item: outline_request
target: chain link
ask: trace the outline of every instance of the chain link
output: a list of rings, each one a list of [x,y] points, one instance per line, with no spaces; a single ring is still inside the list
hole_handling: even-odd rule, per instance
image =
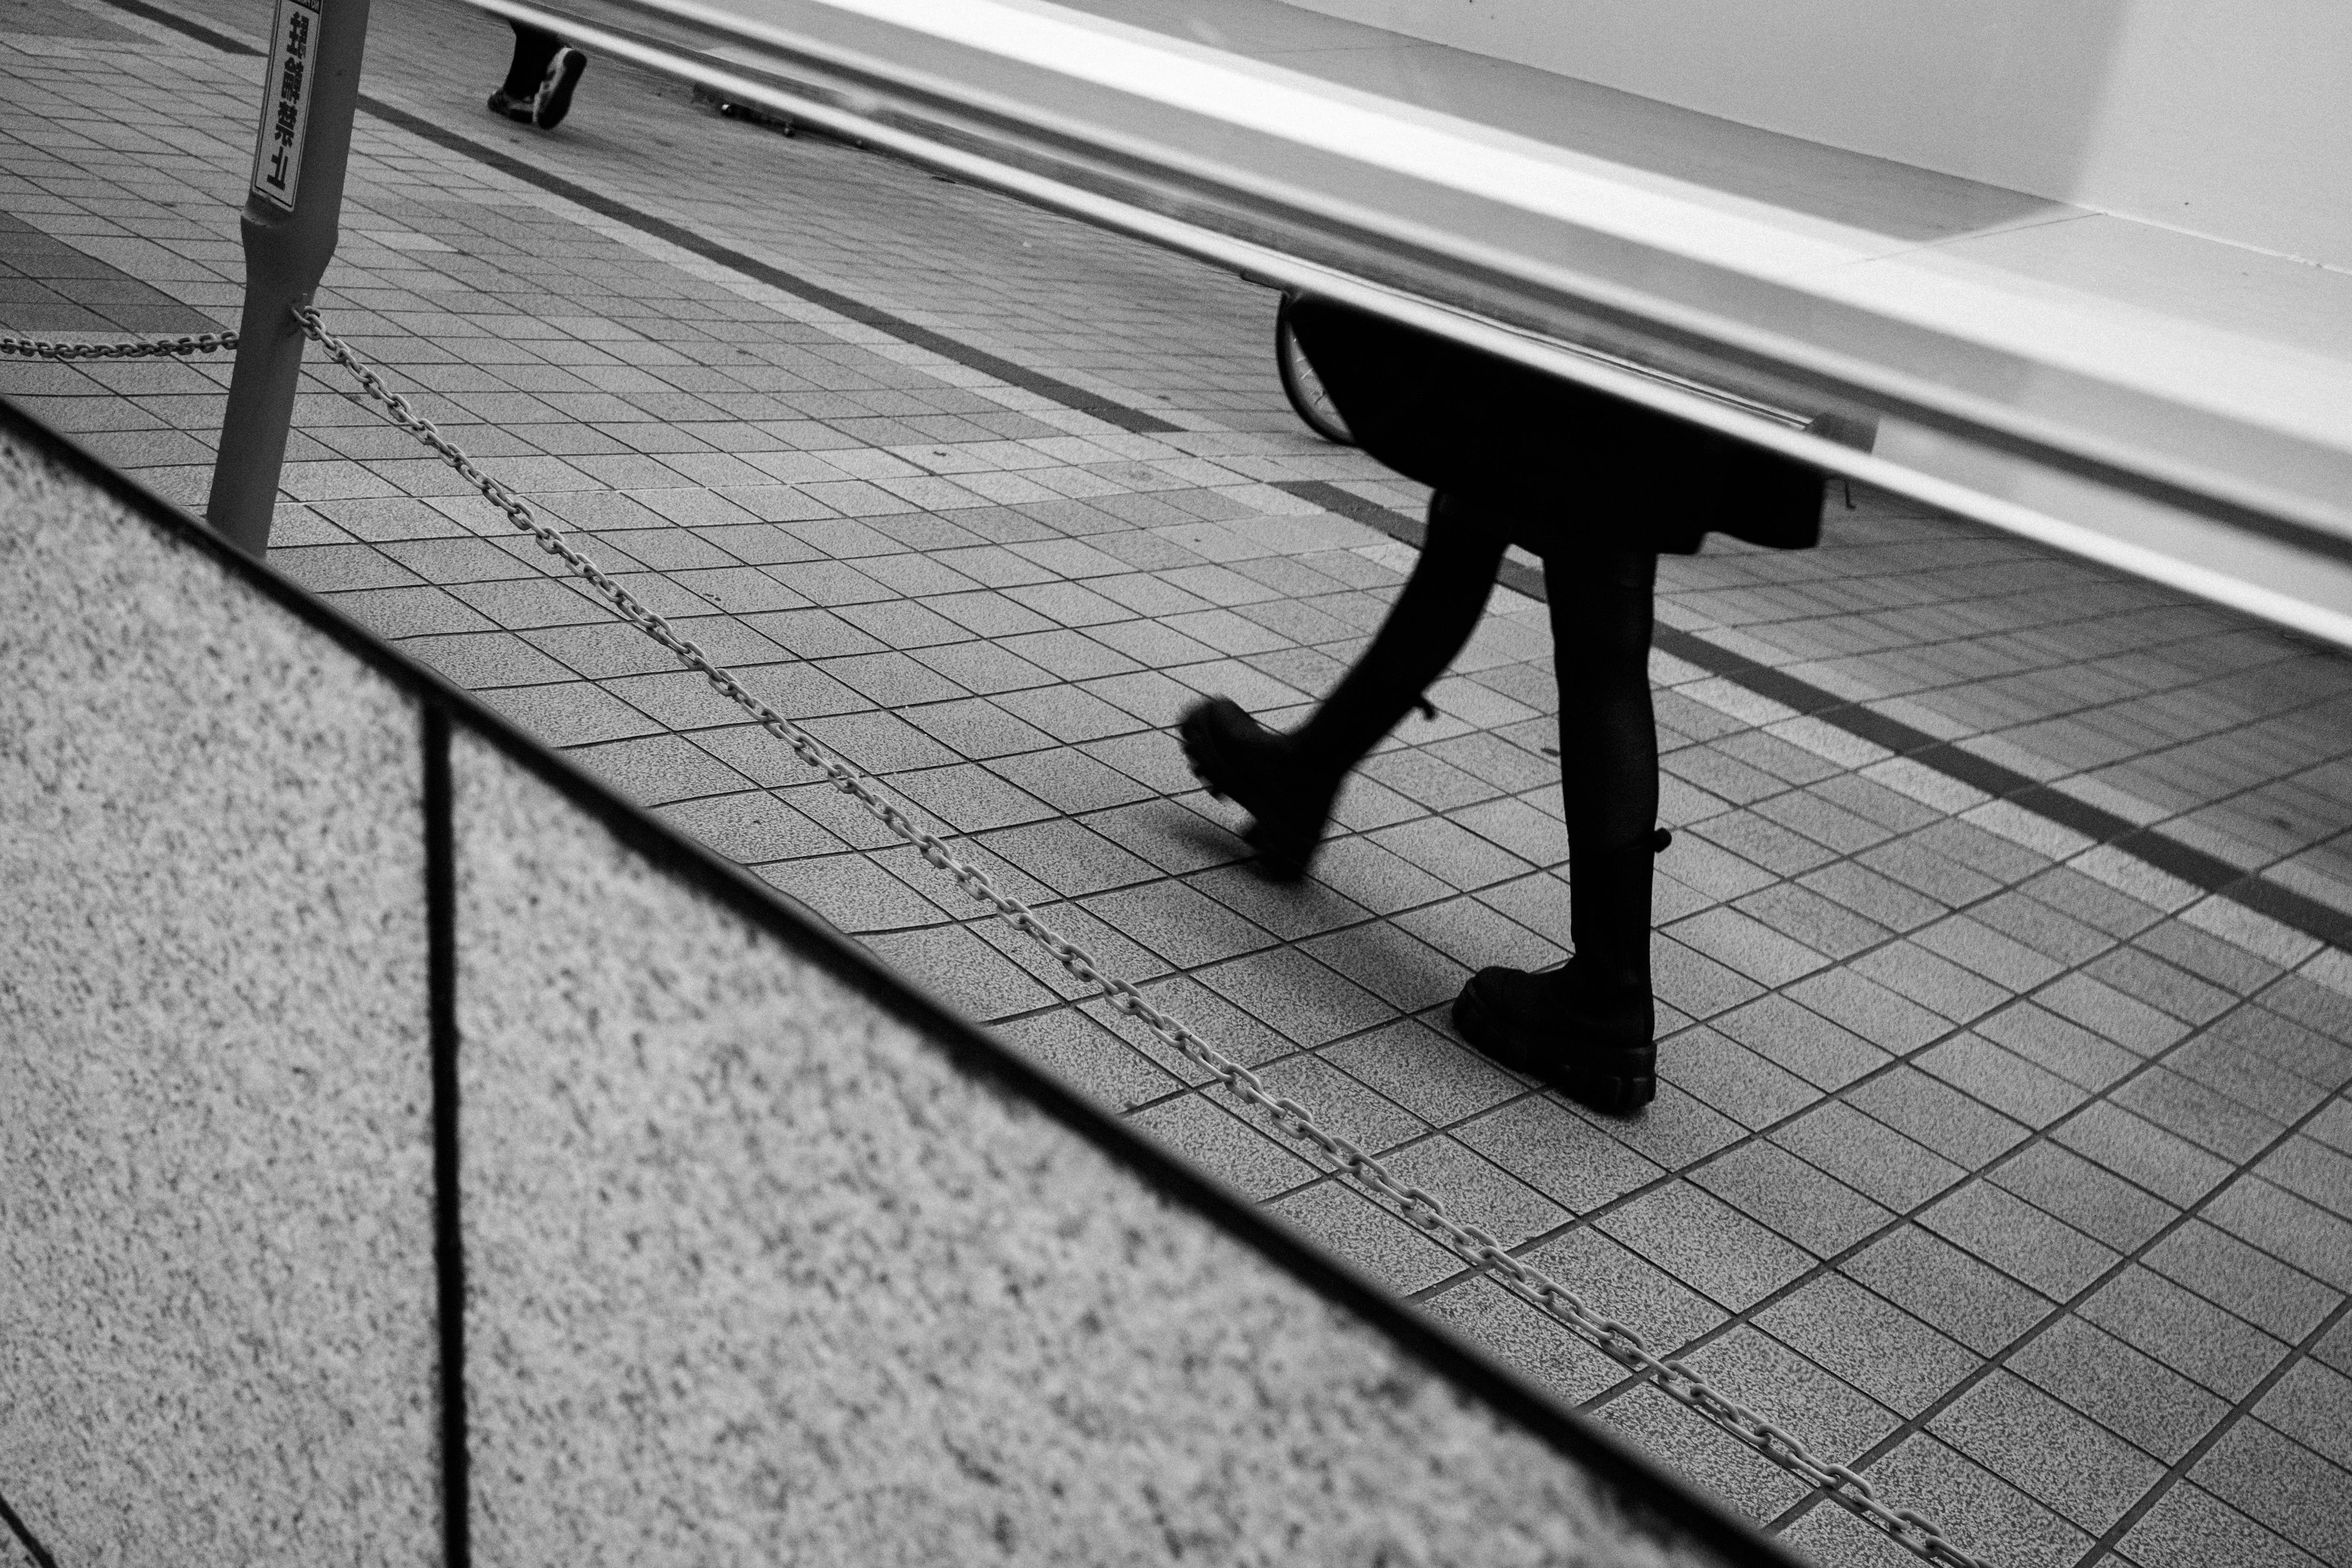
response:
[[[60,360],[178,356],[235,349],[238,340],[237,332],[228,331],[181,337],[175,340],[141,340],[92,343],[68,343],[17,337],[0,337],[0,353],[32,358]]]
[[[1717,1389],[1682,1362],[1658,1356],[1638,1332],[1596,1310],[1573,1290],[1507,1250],[1490,1233],[1451,1217],[1441,1199],[1396,1177],[1381,1161],[1320,1125],[1302,1105],[1272,1092],[1254,1071],[1216,1050],[1150,1001],[1132,983],[1105,972],[1091,953],[1044,922],[1024,901],[1002,890],[985,870],[957,856],[941,838],[920,826],[866,776],[745,689],[738,679],[618,584],[506,486],[487,475],[328,329],[315,308],[295,310],[308,334],[351,373],[395,423],[441,456],[514,524],[593,586],[606,602],[853,798],[971,897],[1048,951],[1064,970],[1204,1070],[1230,1093],[1382,1201],[1412,1225],[1612,1359],[1940,1568],[1989,1568],[1949,1541],[1934,1522],[1915,1510],[1888,1506],[1867,1479],[1813,1453],[1801,1439]]]

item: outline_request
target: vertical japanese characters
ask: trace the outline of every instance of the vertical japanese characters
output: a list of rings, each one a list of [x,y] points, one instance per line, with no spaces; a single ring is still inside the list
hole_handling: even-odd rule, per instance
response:
[[[283,210],[292,212],[296,201],[310,94],[310,68],[318,49],[320,28],[320,0],[278,0],[250,189],[255,195]]]

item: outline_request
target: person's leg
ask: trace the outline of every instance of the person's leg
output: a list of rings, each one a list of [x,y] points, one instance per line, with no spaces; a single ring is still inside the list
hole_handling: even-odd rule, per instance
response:
[[[1473,1045],[1507,1066],[1540,1077],[1581,1101],[1609,1112],[1628,1113],[1654,1098],[1654,1011],[1650,981],[1651,894],[1659,791],[1655,729],[1647,666],[1653,626],[1656,556],[1644,551],[1563,550],[1547,560],[1547,578],[1559,692],[1563,811],[1570,848],[1572,960],[1563,968],[1537,973],[1497,968],[1481,971],[1465,987],[1454,1011],[1457,1026]]]
[[[1193,707],[1181,721],[1180,733],[1193,769],[1213,792],[1231,798],[1255,818],[1246,836],[1270,875],[1285,880],[1302,875],[1323,835],[1334,797],[1346,776],[1405,716],[1457,657],[1483,616],[1508,537],[1501,520],[1457,499],[1433,499],[1425,540],[1413,571],[1372,640],[1303,726],[1286,736],[1268,731],[1227,698]]]
[[[516,39],[510,66],[500,89],[501,96],[527,107],[538,91],[562,43],[554,32],[518,22],[509,21]]]
[[[1614,994],[1649,998],[1650,896],[1659,792],[1657,744],[1648,662],[1653,632],[1656,555],[1613,550],[1574,558],[1547,574],[1559,692],[1564,819],[1570,841],[1572,895],[1571,934],[1580,963],[1591,982]]]

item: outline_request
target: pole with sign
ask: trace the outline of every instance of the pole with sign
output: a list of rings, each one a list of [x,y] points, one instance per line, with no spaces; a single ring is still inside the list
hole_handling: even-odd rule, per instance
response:
[[[305,335],[291,311],[308,303],[334,252],[371,0],[278,0],[249,188],[241,226],[247,280],[238,344],[206,514],[212,527],[250,555],[266,552],[303,353]]]

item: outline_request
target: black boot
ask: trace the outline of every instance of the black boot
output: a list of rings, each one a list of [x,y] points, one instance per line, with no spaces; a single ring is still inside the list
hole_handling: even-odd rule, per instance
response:
[[[1656,558],[1648,552],[1565,542],[1547,555],[1547,583],[1559,692],[1563,813],[1570,850],[1572,960],[1564,968],[1535,973],[1496,968],[1479,972],[1465,987],[1453,1011],[1457,1028],[1475,1047],[1507,1068],[1537,1077],[1582,1103],[1611,1114],[1629,1114],[1655,1098],[1655,1045],[1649,952],[1654,859],[1670,837],[1655,829],[1658,780],[1655,727],[1647,672]]]
[[[1298,737],[1277,734],[1263,726],[1229,699],[1219,697],[1196,706],[1184,714],[1178,731],[1190,766],[1213,795],[1233,801],[1254,818],[1242,837],[1256,851],[1263,873],[1276,881],[1295,881],[1304,875],[1324,835],[1339,783],[1352,762],[1337,769],[1307,755]]]
[[[1186,711],[1178,731],[1191,766],[1212,794],[1233,800],[1255,818],[1244,837],[1258,852],[1265,873],[1279,881],[1303,877],[1324,835],[1338,791],[1349,773],[1402,721],[1460,652],[1481,618],[1509,536],[1503,521],[1442,494],[1433,499],[1423,546],[1412,573],[1371,642],[1306,723],[1288,736],[1270,731],[1226,698],[1212,699]]]
[[[1648,959],[1652,861],[1666,835],[1614,852],[1572,856],[1574,957],[1563,967],[1534,973],[1493,966],[1476,973],[1459,995],[1452,1014],[1457,1030],[1475,1048],[1506,1068],[1538,1079],[1573,1099],[1606,1114],[1629,1115],[1655,1099],[1655,1013]]]
[[[1495,966],[1476,973],[1457,998],[1452,1015],[1456,1028],[1481,1054],[1510,1070],[1536,1078],[1570,1098],[1609,1115],[1630,1115],[1655,1099],[1654,1007],[1646,987],[1632,993],[1591,984],[1573,960],[1560,968],[1534,973]]]

